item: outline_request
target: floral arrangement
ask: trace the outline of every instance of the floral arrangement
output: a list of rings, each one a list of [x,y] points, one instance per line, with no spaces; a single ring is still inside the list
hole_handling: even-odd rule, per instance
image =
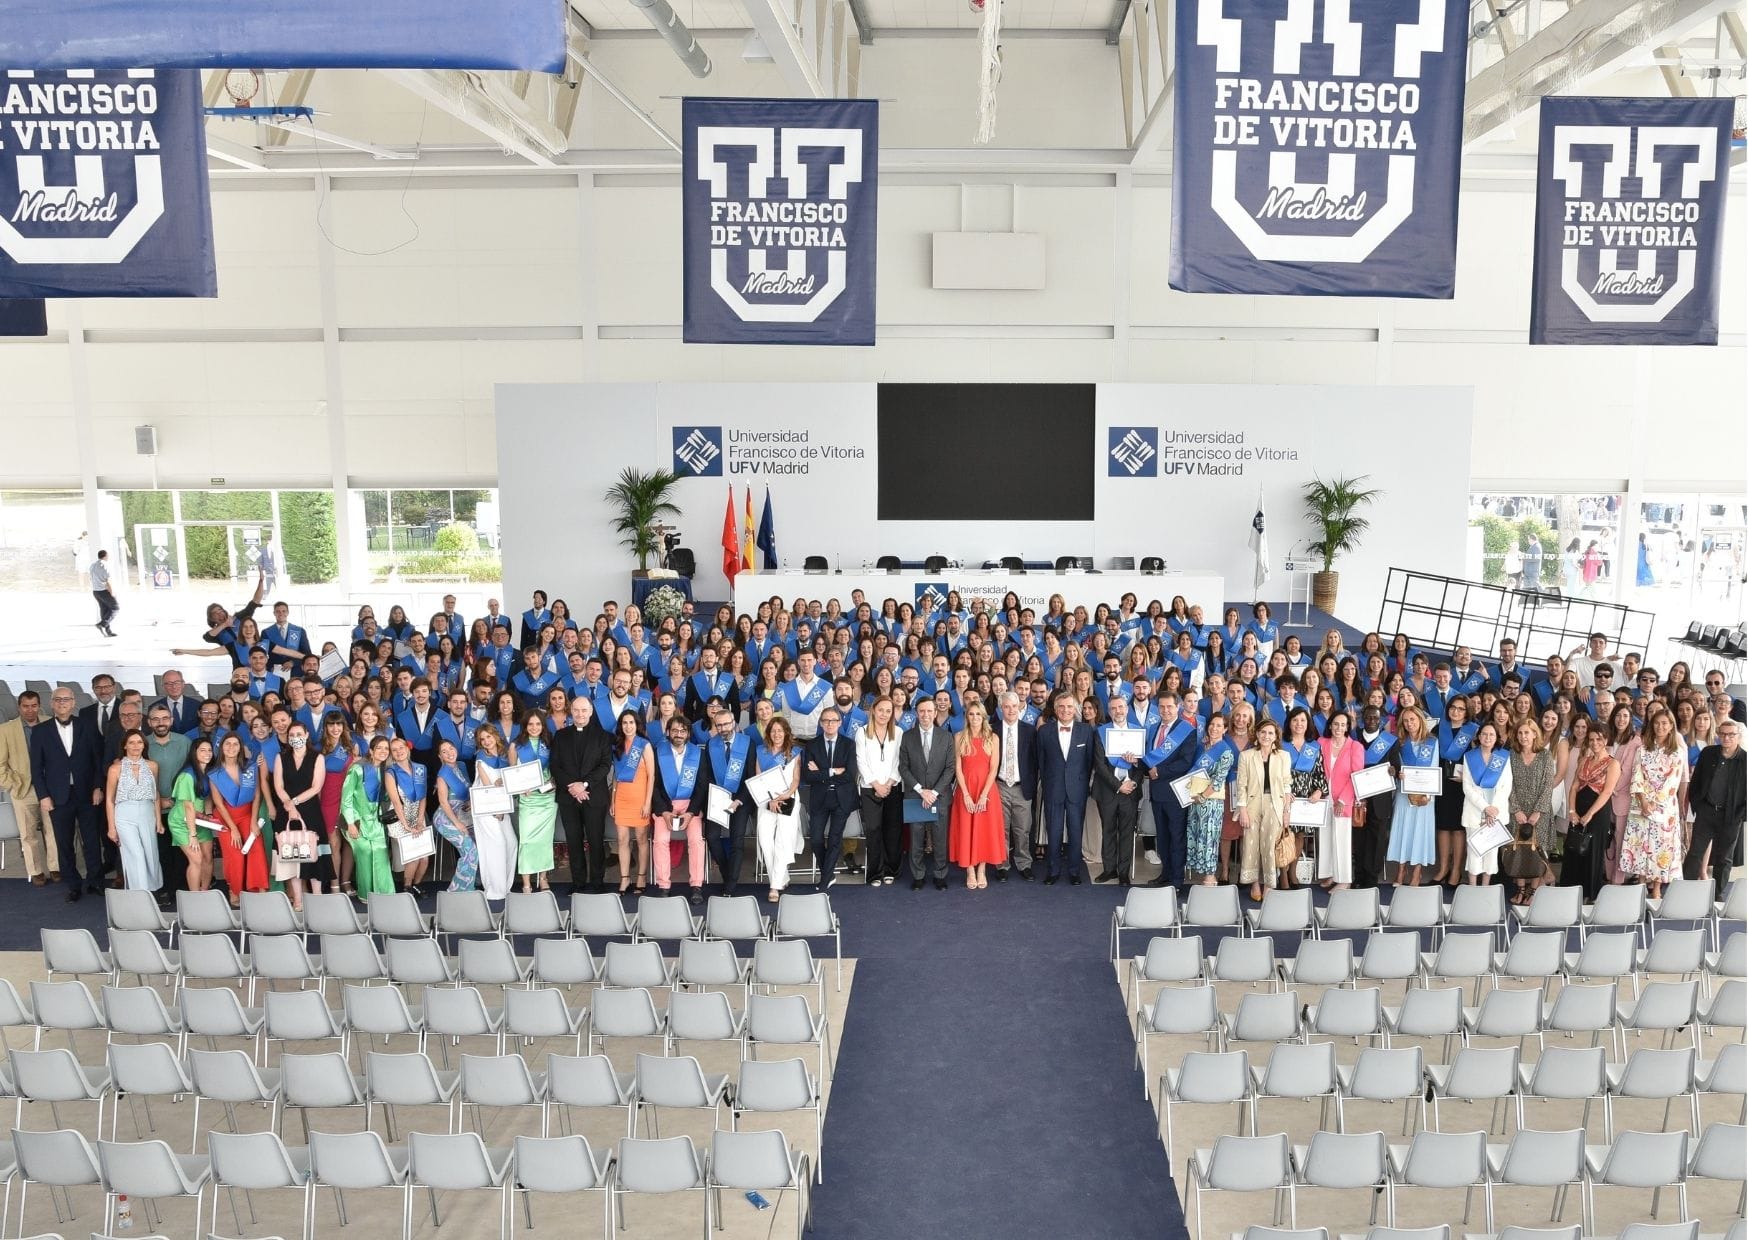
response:
[[[646,625],[655,626],[670,618],[678,618],[681,614],[686,600],[684,594],[676,588],[669,586],[661,586],[651,591],[642,605],[641,610]]]

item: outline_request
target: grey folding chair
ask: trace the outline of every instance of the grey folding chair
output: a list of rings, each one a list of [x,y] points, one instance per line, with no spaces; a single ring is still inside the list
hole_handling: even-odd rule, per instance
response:
[[[1708,927],[1715,912],[1714,899],[1715,889],[1710,879],[1676,879],[1666,884],[1661,898],[1649,901],[1647,915],[1653,937],[1659,932],[1659,922],[1685,922],[1696,928]]]
[[[1685,1028],[1695,1049],[1699,1049],[1699,988],[1696,979],[1677,982],[1648,982],[1635,1000],[1621,1003],[1617,1010],[1617,1058],[1624,1058],[1626,1037],[1630,1033],[1663,1032],[1665,1046],[1672,1045],[1675,1035]]]
[[[624,1227],[622,1199],[628,1194],[667,1194],[695,1191],[703,1198],[705,1232],[709,1234],[713,1213],[705,1164],[689,1137],[680,1136],[661,1140],[625,1138],[619,1141],[610,1186],[610,1211]]]
[[[1700,1240],[1700,1224],[1698,1219],[1683,1223],[1656,1224],[1638,1223],[1627,1223],[1621,1230],[1618,1240]],[[1738,1220],[1733,1226],[1732,1239],[1743,1227],[1742,1220]]]
[[[1498,978],[1545,981],[1558,975],[1563,967],[1567,934],[1566,930],[1534,930],[1524,929],[1514,936],[1507,951],[1495,957],[1495,972]]]
[[[509,989],[504,992],[503,1030],[506,1039],[521,1039],[524,1045],[531,1045],[535,1039],[571,1038],[574,1046],[574,1054],[581,1055],[584,1030],[589,1019],[589,1009],[582,1008],[572,1011],[557,990],[543,988],[534,990]]]
[[[437,892],[435,929],[438,935],[452,938],[473,935],[499,936],[503,931],[503,919],[501,914],[492,911],[484,893],[478,890],[465,891],[441,891]]]
[[[1466,1040],[1471,1041],[1477,1037],[1515,1039],[1520,1053],[1529,1038],[1536,1038],[1538,1047],[1544,1046],[1543,1029],[1544,1012],[1543,989],[1539,987],[1517,990],[1490,990],[1484,997],[1479,1007],[1463,1009]]]
[[[652,1137],[659,1136],[655,1115],[658,1108],[709,1110],[715,1123],[720,1126],[721,1110],[726,1102],[730,1079],[726,1074],[705,1074],[696,1058],[688,1056],[671,1057],[638,1054],[635,1061],[633,1101],[627,1136],[635,1136],[638,1116],[644,1116],[646,1134]]]
[[[97,1146],[102,1185],[105,1192],[105,1232],[112,1230],[118,1197],[144,1202],[149,1225],[155,1226],[154,1202],[167,1198],[193,1198],[195,1205],[195,1229],[198,1234],[205,1188],[211,1176],[210,1158],[198,1155],[176,1155],[165,1141],[145,1140],[136,1142],[98,1141]]]
[[[1241,997],[1236,1012],[1221,1015],[1222,1045],[1234,1042],[1285,1042],[1303,1040],[1303,1029],[1301,1023],[1302,1008],[1296,992],[1283,991],[1275,993],[1247,993]]]
[[[1583,908],[1583,888],[1575,886],[1554,886],[1544,885],[1536,888],[1528,904],[1510,906],[1511,919],[1507,926],[1517,929],[1537,929],[1570,930],[1580,925]]]
[[[1677,930],[1665,927],[1654,932],[1647,947],[1638,955],[1638,970],[1641,974],[1673,976],[1684,980],[1699,977],[1704,970],[1707,938],[1705,929]]]
[[[1656,1218],[1662,1190],[1673,1187],[1678,1198],[1679,1218],[1685,1221],[1689,1216],[1686,1183],[1690,1134],[1683,1130],[1655,1133],[1635,1131],[1622,1132],[1607,1146],[1588,1146],[1585,1151],[1585,1171],[1582,1190],[1586,1233],[1595,1234],[1595,1190],[1600,1186],[1638,1189],[1638,1200],[1646,1189],[1652,1190],[1651,1215]]]
[[[1473,1003],[1480,1004],[1482,980],[1492,975],[1495,966],[1494,935],[1490,932],[1469,931],[1459,933],[1448,930],[1443,934],[1436,952],[1420,952],[1421,975],[1427,986],[1436,981],[1464,983],[1473,981]]]
[[[1608,931],[1586,935],[1579,953],[1565,953],[1563,975],[1570,981],[1631,981],[1636,995],[1639,981],[1636,970],[1637,938],[1632,932]]]
[[[670,986],[673,978],[673,962],[662,955],[660,944],[650,941],[631,943],[607,942],[602,960],[602,985],[611,988],[640,988],[652,990]]]
[[[532,957],[517,957],[511,940],[505,938],[460,938],[458,942],[458,973],[460,982],[473,986],[488,985],[507,987],[526,986],[533,964]]]
[[[1585,1170],[1584,1133],[1582,1129],[1551,1131],[1520,1129],[1507,1146],[1488,1145],[1488,1173],[1496,1188],[1550,1188],[1554,1190],[1549,1222],[1557,1222],[1564,1209],[1567,1189],[1579,1184],[1581,1197]]]
[[[188,1069],[194,1088],[195,1104],[189,1153],[197,1151],[200,1131],[200,1109],[203,1102],[215,1102],[224,1108],[232,1132],[238,1131],[235,1107],[241,1105],[266,1105],[270,1110],[270,1130],[277,1131],[280,1104],[283,1094],[283,1079],[279,1069],[258,1068],[248,1054],[240,1050],[210,1051],[195,1050],[188,1053]]]
[[[143,1136],[135,1104],[136,1100],[144,1105],[147,1127],[156,1132],[150,1101],[155,1097],[176,1099],[194,1092],[193,1082],[184,1066],[165,1042],[142,1042],[135,1044],[112,1043],[108,1048],[106,1063],[109,1075],[109,1088],[112,1096],[110,1138],[118,1139],[120,1098],[126,1097],[133,1118],[136,1137]]]
[[[1225,1192],[1273,1192],[1275,1201],[1274,1222],[1280,1224],[1284,1206],[1288,1226],[1296,1226],[1295,1182],[1288,1139],[1284,1133],[1262,1136],[1220,1135],[1212,1148],[1199,1148],[1191,1155],[1185,1170],[1192,1195],[1195,1223],[1194,1236],[1199,1240],[1209,1240],[1202,1224],[1202,1193],[1209,1190]]]
[[[246,892],[241,893],[240,908],[244,932],[248,936],[298,934],[304,931],[303,917],[292,906],[289,898],[284,891]]]
[[[607,1055],[572,1056],[549,1054],[546,1061],[548,1086],[547,1113],[543,1120],[546,1131],[553,1132],[552,1113],[558,1111],[559,1131],[569,1131],[571,1109],[624,1110],[627,1114],[622,1128],[631,1132],[631,1114],[633,1099],[633,1074],[617,1072]]]
[[[1712,978],[1748,978],[1748,935],[1738,930],[1725,938],[1720,951],[1707,954],[1705,958],[1705,976]]]
[[[672,1055],[677,1044],[702,1041],[711,1042],[743,1043],[748,1031],[748,1021],[745,1012],[738,1013],[732,1008],[726,995],[719,991],[676,991],[670,996],[666,1014],[665,1053]]]
[[[732,1090],[728,1093],[731,1127],[739,1131],[747,1116],[765,1116],[809,1111],[813,1113],[816,1137],[813,1167],[816,1182],[823,1182],[823,1103],[817,1079],[810,1075],[802,1058],[763,1061],[742,1059]]]
[[[149,978],[162,977],[166,984],[177,985],[181,974],[180,953],[164,948],[155,932],[143,929],[110,929],[111,958],[114,966],[114,978],[118,983],[123,974],[134,973],[140,985],[147,985]]]
[[[814,959],[808,941],[803,939],[755,941],[752,959],[746,978],[746,992],[750,994],[753,988],[761,988],[767,992],[777,987],[814,989],[819,1010],[824,1011],[826,1002],[822,966]],[[682,957],[686,945],[682,944]]]
[[[1310,888],[1266,889],[1260,908],[1245,910],[1244,915],[1247,930],[1254,935],[1284,933],[1310,934],[1315,928],[1312,893]]]
[[[58,1223],[63,1221],[60,1202],[55,1200],[54,1189],[60,1188],[67,1204],[68,1215],[74,1217],[70,1189],[100,1185],[102,1176],[95,1149],[80,1132],[72,1130],[34,1131],[15,1129],[11,1135],[15,1166],[7,1181],[9,1195],[12,1178],[20,1180],[19,1236],[25,1233],[29,1188],[36,1183],[48,1188]]]
[[[422,1008],[427,1049],[435,1039],[444,1065],[448,1067],[448,1049],[451,1045],[460,1046],[463,1038],[478,1037],[491,1039],[493,1053],[504,1053],[505,1008],[486,1006],[479,989],[471,986],[427,987]],[[524,991],[507,990],[505,996],[529,993]]]
[[[96,1104],[96,1115],[92,1130],[96,1134],[102,1131],[103,1101],[110,1088],[110,1074],[107,1066],[81,1065],[70,1049],[56,1048],[51,1050],[29,1051],[14,1049],[10,1052],[11,1078],[16,1095],[14,1125],[20,1125],[25,1103],[47,1103],[57,1128],[61,1122],[59,1107],[62,1103],[92,1102]]]
[[[286,1112],[295,1109],[299,1112],[306,1140],[310,1137],[309,1112],[359,1108],[368,1122],[369,1113],[363,1076],[353,1072],[346,1059],[336,1053],[320,1053],[311,1055],[282,1054],[280,1064],[282,1087],[278,1122],[282,1123]]]
[[[720,939],[736,942],[753,943],[768,938],[771,930],[771,919],[763,914],[755,897],[716,895],[708,898],[702,932],[706,939]]]
[[[43,1034],[53,1029],[66,1033],[69,1050],[77,1050],[77,1032],[104,1030],[104,1018],[85,984],[79,981],[59,982],[32,981],[30,985],[31,1005],[35,1015],[36,1035],[33,1041],[33,1050],[41,1047]]]
[[[392,1054],[372,1051],[365,1055],[364,1089],[367,1130],[371,1127],[374,1109],[379,1105],[384,1109],[385,1130],[390,1141],[395,1140],[395,1107],[442,1107],[444,1112],[444,1131],[455,1131],[453,1100],[459,1083],[459,1072],[437,1071],[426,1055],[419,1053]]]
[[[1486,1132],[1445,1133],[1424,1128],[1414,1134],[1407,1146],[1391,1145],[1388,1150],[1390,1175],[1386,1190],[1387,1217],[1393,1225],[1397,1216],[1397,1193],[1403,1188],[1449,1191],[1461,1189],[1464,1193],[1462,1223],[1470,1219],[1474,1189],[1482,1189],[1486,1230],[1492,1231],[1492,1192],[1487,1159]]]
[[[1266,983],[1273,989],[1279,989],[1279,976],[1271,939],[1264,937],[1254,938],[1234,936],[1223,937],[1218,943],[1215,953],[1207,962],[1207,973],[1217,982],[1235,983],[1251,985]]]
[[[632,938],[636,935],[637,916],[627,912],[620,897],[612,893],[588,893],[576,892],[570,896],[570,932],[575,937],[615,938],[621,937]]]
[[[725,1189],[738,1193],[755,1192],[774,1195],[773,1209],[781,1211],[784,1193],[794,1191],[797,1200],[796,1237],[800,1240],[811,1221],[811,1176],[808,1168],[809,1160],[805,1153],[791,1150],[783,1133],[778,1130],[746,1132],[719,1130],[714,1132],[707,1167],[707,1181],[712,1191],[718,1195]]]
[[[275,982],[296,982],[300,990],[309,982],[315,982],[318,994],[323,990],[325,983],[321,970],[321,959],[306,952],[304,934],[300,932],[284,934],[258,934],[253,938],[250,955],[252,967],[247,1002],[254,1004],[256,982],[265,982],[269,992],[273,991]]]
[[[254,1192],[296,1189],[300,1198],[300,1213],[310,1174],[310,1155],[307,1147],[289,1147],[272,1131],[242,1134],[213,1131],[208,1138],[214,1192],[210,1233],[216,1232],[218,1204],[221,1188],[230,1201],[233,1221],[239,1234],[243,1228],[236,1207],[235,1190],[242,1189],[249,1208],[252,1227],[256,1222],[253,1199]]]
[[[596,1155],[585,1138],[579,1135],[541,1138],[519,1135],[514,1138],[513,1151],[512,1200],[516,1194],[521,1194],[527,1225],[533,1227],[531,1195],[537,1193],[568,1195],[593,1191],[603,1193],[604,1237],[614,1236],[611,1192],[612,1154],[608,1152]]]
[[[1189,887],[1181,907],[1180,920],[1183,927],[1198,929],[1218,929],[1229,928],[1243,934],[1246,923],[1243,915],[1237,886],[1230,884],[1211,886],[1195,884]]]
[[[1748,1128],[1741,1124],[1714,1123],[1706,1126],[1693,1148],[1687,1174],[1690,1179],[1713,1179],[1729,1183],[1744,1184],[1744,1148],[1748,1141]],[[1745,1213],[1744,1207],[1748,1202],[1748,1185],[1739,1193],[1736,1210],[1739,1215]]]
[[[343,893],[307,893],[302,901],[306,932],[320,936],[339,935],[365,935],[368,931],[368,923],[365,917],[361,916],[352,897]]]
[[[249,956],[239,952],[230,935],[225,933],[193,933],[185,927],[180,939],[182,974],[185,990],[190,982],[227,982],[239,987],[249,977],[252,966]]]
[[[483,1131],[480,1115],[481,1106],[500,1109],[529,1107],[538,1108],[542,1126],[540,1135],[546,1136],[547,1092],[545,1072],[532,1072],[520,1055],[485,1056],[463,1055],[461,1059],[460,1079],[456,1097],[458,1131],[465,1131],[468,1108],[473,1108],[474,1131]]]
[[[607,1038],[664,1038],[662,1021],[654,1006],[650,990],[643,988],[619,989],[601,988],[594,993],[587,1032],[588,1040],[587,1049],[592,1052],[598,1042],[604,1049]]]
[[[282,1053],[287,1043],[307,1043],[338,1039],[339,1053],[345,1056],[349,1049],[349,1037],[343,1012],[329,1007],[325,998],[318,990],[270,991],[264,995],[264,1022],[261,1031],[262,1063],[269,1062],[272,1043],[280,1042]]]
[[[832,939],[836,961],[836,988],[841,992],[843,985],[843,961],[841,928],[827,893],[794,893],[786,891],[780,896],[772,932],[773,938]]]
[[[1562,987],[1544,1013],[1544,1032],[1571,1035],[1590,1033],[1591,1046],[1599,1046],[1605,1033],[1610,1035],[1611,1042],[1618,997],[1618,986],[1612,982],[1599,985],[1568,984]]]
[[[1336,1132],[1341,1126],[1335,1047],[1329,1042],[1308,1044],[1281,1042],[1272,1047],[1264,1066],[1252,1068],[1252,1106],[1257,1112],[1265,1099],[1297,1101],[1318,1101],[1320,1105],[1318,1127],[1326,1128],[1332,1102],[1336,1111]],[[1253,1121],[1260,1127],[1260,1115],[1253,1117]]]
[[[1356,1102],[1403,1103],[1402,1133],[1406,1136],[1410,1131],[1415,1106],[1419,1106],[1421,1127],[1426,1124],[1426,1080],[1424,1054],[1419,1047],[1393,1048],[1368,1047],[1362,1050],[1353,1065],[1338,1065],[1337,1073],[1344,1120],[1346,1109]]]
[[[101,951],[95,938],[88,929],[44,929],[40,933],[42,953],[49,981],[54,982],[58,974],[65,974],[75,979],[84,976],[110,977],[115,972],[110,954]]]
[[[1630,931],[1642,944],[1645,934],[1645,925],[1649,910],[1646,885],[1640,883],[1619,885],[1605,885],[1598,892],[1593,903],[1582,909],[1580,925],[1581,940],[1587,940],[1590,932],[1597,930]]]
[[[406,892],[374,892],[369,895],[366,906],[368,931],[373,935],[387,939],[429,937],[434,933],[434,916],[420,912],[416,897]]]
[[[507,895],[502,920],[504,933],[508,936],[527,936],[534,937],[546,935],[567,936],[569,932],[569,915],[559,907],[555,894],[548,889],[530,892],[511,892]]]
[[[348,1223],[343,1193],[393,1189],[404,1221],[410,1200],[406,1187],[409,1156],[404,1147],[389,1146],[373,1131],[356,1133],[312,1133],[309,1146],[311,1170],[306,1189],[306,1240],[312,1240],[316,1233],[317,1214],[315,1196],[318,1188],[334,1189],[336,1206],[342,1226]]]
[[[1527,1127],[1526,1105],[1529,1100],[1572,1102],[1583,1102],[1579,1131],[1587,1133],[1593,1103],[1602,1102],[1606,1119],[1606,1049],[1599,1044],[1587,1048],[1549,1047],[1531,1064],[1519,1064],[1516,1097],[1517,1127],[1521,1131]]]
[[[408,1194],[421,1187],[427,1190],[431,1218],[435,1226],[442,1226],[437,1197],[440,1191],[471,1191],[492,1190],[498,1194],[499,1240],[505,1240],[509,1224],[510,1191],[508,1186],[512,1168],[512,1154],[509,1148],[487,1147],[478,1133],[466,1132],[440,1134],[413,1132],[408,1135]],[[410,1212],[403,1225],[411,1227]]]
[[[424,1051],[426,1032],[422,1007],[408,1005],[400,989],[394,986],[348,986],[343,988],[343,1008],[346,1028],[353,1043],[369,1044],[371,1039],[380,1037],[385,1048],[393,1036],[408,1036],[414,1038],[416,1050]]]
[[[600,981],[599,964],[592,955],[587,940],[582,938],[562,939],[546,937],[533,940],[531,984],[545,986],[565,986],[568,990],[579,984],[594,984]]]
[[[830,1080],[832,1061],[830,1027],[824,1015],[814,1015],[804,995],[766,995],[755,993],[750,995],[746,1016],[745,1057],[756,1058],[762,1045],[794,1047],[813,1045],[817,1050],[818,1072],[822,1085]]]
[[[1306,1036],[1364,1039],[1382,1045],[1389,1036],[1385,1023],[1380,989],[1376,988],[1351,989],[1332,987],[1325,990],[1319,1002],[1309,1005],[1306,1017]]]
[[[1605,1132],[1609,1140],[1613,1139],[1613,1100],[1627,1098],[1666,1101],[1661,1128],[1667,1131],[1673,1102],[1684,1096],[1688,1099],[1692,1132],[1700,1131],[1698,1087],[1702,1079],[1696,1053],[1691,1047],[1666,1050],[1643,1048],[1634,1051],[1625,1064],[1608,1064],[1605,1069],[1607,1088],[1604,1098]],[[1732,1043],[1740,1057],[1744,1044]]]
[[[1219,1050],[1223,1026],[1215,986],[1211,985],[1164,990],[1155,1002],[1142,1007],[1136,1022],[1136,1043],[1135,1062],[1141,1069],[1145,1097],[1151,1089],[1148,1039],[1154,1035],[1174,1036],[1202,1035],[1211,1050]]]
[[[1346,888],[1330,890],[1327,906],[1315,909],[1316,925],[1319,933],[1350,931],[1369,932],[1383,928],[1383,909],[1377,888]]]
[[[258,1053],[258,1039],[264,1024],[264,1014],[261,1008],[244,1007],[233,989],[226,987],[201,988],[185,986],[177,995],[183,1028],[180,1052],[186,1053],[189,1038],[204,1037],[209,1049],[216,1049],[219,1038],[246,1038],[251,1043],[251,1055]],[[185,950],[189,935],[184,935]]]
[[[0,977],[0,1048],[4,1047],[4,1032],[9,1029],[33,1029],[33,1037],[38,1035],[35,1014],[28,1001],[21,996],[12,982]]]
[[[1111,957],[1113,964],[1121,958],[1121,936],[1124,931],[1137,931],[1182,933],[1178,915],[1178,903],[1175,887],[1130,887],[1123,904],[1112,910]]]
[[[1244,1051],[1227,1052],[1187,1052],[1176,1068],[1168,1068],[1159,1080],[1160,1134],[1164,1143],[1169,1166],[1172,1158],[1173,1136],[1172,1108],[1173,1104],[1218,1105],[1236,1104],[1235,1122],[1242,1123],[1249,1110],[1248,1135],[1257,1135],[1252,1070],[1248,1053]]]
[[[166,936],[173,936],[177,923],[176,917],[159,908],[154,892],[141,889],[105,888],[104,893],[106,924],[110,930],[142,930]]]
[[[452,960],[444,955],[435,939],[427,937],[389,937],[386,942],[386,954],[390,979],[401,986],[414,985],[431,986],[456,984],[457,980]]]
[[[1361,958],[1358,972],[1360,979],[1380,982],[1399,981],[1406,983],[1417,975],[1420,967],[1420,932],[1391,929],[1368,934]],[[1417,888],[1399,888],[1397,899],[1402,891],[1421,890]]]
[[[1710,923],[1713,951],[1718,950],[1722,921],[1741,922],[1748,921],[1748,883],[1738,880],[1732,882],[1723,901],[1715,903]]]
[[[1463,1032],[1462,990],[1458,987],[1431,989],[1410,987],[1406,989],[1400,1007],[1384,1007],[1385,1026],[1390,1038],[1443,1038],[1443,1057],[1448,1061],[1451,1056],[1454,1042]]]
[[[1502,1103],[1516,1094],[1521,1047],[1510,1046],[1497,1048],[1463,1047],[1449,1065],[1428,1065],[1427,1070],[1433,1129],[1442,1130],[1440,1107],[1441,1100],[1458,1100],[1473,1103],[1492,1102],[1493,1108],[1488,1131],[1503,1124]]]
[[[1145,955],[1131,959],[1128,979],[1130,996],[1129,1011],[1139,1013],[1141,1005],[1141,986],[1145,983],[1166,984],[1207,981],[1202,936],[1189,934],[1178,936],[1156,935],[1148,941]]]
[[[1748,1048],[1739,1042],[1729,1042],[1719,1047],[1716,1060],[1696,1064],[1695,1079],[1700,1092],[1735,1096],[1745,1098],[1738,1122],[1748,1121]]]
[[[703,918],[691,915],[689,901],[683,896],[644,895],[638,899],[637,938],[644,942],[676,942],[683,939],[700,937]]]
[[[211,889],[199,892],[180,890],[176,892],[176,919],[181,935],[200,934],[233,933],[241,931],[241,920],[236,910],[231,908],[223,892]]]
[[[1444,933],[1448,935],[1452,929],[1485,930],[1503,945],[1507,934],[1507,906],[1505,898],[1506,890],[1503,884],[1465,885],[1457,887],[1445,909],[1444,918]]]
[[[745,997],[751,964],[741,961],[736,954],[734,942],[726,939],[682,940],[672,974],[671,987],[675,990],[691,987],[702,989],[714,986],[737,987]],[[784,941],[783,947],[807,950],[806,941]],[[755,942],[755,951],[772,945],[769,939]],[[823,1003],[823,986],[820,999]]]
[[[1308,938],[1301,940],[1296,956],[1278,961],[1281,975],[1287,985],[1339,987],[1351,986],[1355,978],[1355,965],[1352,942],[1346,938]]]
[[[1386,1137],[1382,1131],[1346,1134],[1338,1132],[1316,1131],[1307,1145],[1294,1147],[1293,1158],[1300,1188],[1335,1190],[1349,1194],[1371,1189],[1371,1222],[1376,1224],[1379,1204],[1383,1201],[1389,1177]]]
[[[1439,886],[1407,887],[1398,885],[1393,890],[1389,905],[1385,908],[1384,929],[1400,931],[1432,931],[1435,935],[1442,929],[1444,914],[1442,892]]]
[[[387,968],[371,937],[363,933],[323,933],[320,939],[320,966],[324,977],[338,981],[342,985],[349,983],[367,984],[371,982],[388,980]]]
[[[1738,978],[1727,979],[1709,1002],[1705,1004],[1700,1013],[1700,1023],[1706,1031],[1733,1030],[1739,1038],[1741,1032],[1748,1024],[1748,982]]]

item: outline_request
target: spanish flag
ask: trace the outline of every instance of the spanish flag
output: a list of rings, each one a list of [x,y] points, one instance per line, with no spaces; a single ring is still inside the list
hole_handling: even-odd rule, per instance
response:
[[[741,569],[746,570],[755,569],[756,535],[756,526],[750,484],[746,489],[743,531],[741,551]]]

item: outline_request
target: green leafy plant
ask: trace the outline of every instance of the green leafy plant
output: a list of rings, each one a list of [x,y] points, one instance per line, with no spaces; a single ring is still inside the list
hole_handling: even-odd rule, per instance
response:
[[[283,543],[283,566],[290,579],[299,583],[320,583],[334,580],[338,573],[337,537],[333,494],[328,492],[304,491],[287,491],[280,494],[280,526]]]
[[[1327,481],[1317,478],[1303,487],[1304,511],[1320,534],[1306,546],[1308,553],[1323,558],[1323,573],[1333,572],[1336,558],[1355,549],[1370,526],[1369,518],[1358,515],[1358,510],[1374,502],[1384,492],[1377,488],[1366,489],[1359,486],[1369,476],[1364,475],[1354,478],[1337,478]]]
[[[621,534],[621,544],[638,558],[640,571],[647,571],[651,556],[660,552],[660,539],[655,527],[666,517],[679,518],[681,511],[671,498],[679,476],[668,470],[644,471],[628,467],[621,472],[618,482],[603,497],[616,513],[613,523],[614,530]]]

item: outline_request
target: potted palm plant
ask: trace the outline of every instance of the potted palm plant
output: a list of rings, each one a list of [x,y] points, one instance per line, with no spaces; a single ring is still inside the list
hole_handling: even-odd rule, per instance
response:
[[[1312,574],[1312,604],[1320,610],[1333,614],[1339,587],[1339,573],[1333,568],[1336,558],[1355,549],[1370,525],[1369,519],[1358,514],[1359,510],[1372,503],[1383,493],[1379,488],[1365,489],[1360,486],[1369,476],[1363,475],[1356,478],[1338,477],[1328,481],[1317,478],[1303,487],[1304,511],[1319,535],[1306,545],[1310,554],[1323,557],[1323,569]]]
[[[640,566],[634,576],[647,576],[651,557],[662,550],[658,526],[668,517],[679,518],[681,511],[672,498],[678,474],[665,470],[644,471],[628,467],[622,471],[616,484],[608,490],[604,498],[616,513],[613,523],[615,531],[621,534],[621,544],[637,557]]]

